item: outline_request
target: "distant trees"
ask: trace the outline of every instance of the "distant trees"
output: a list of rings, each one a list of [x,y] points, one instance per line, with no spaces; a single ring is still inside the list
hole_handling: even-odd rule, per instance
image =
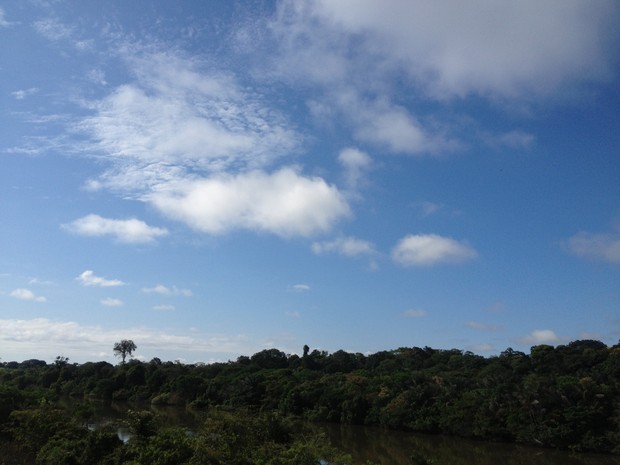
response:
[[[131,340],[115,343],[115,354],[123,359],[116,367],[106,362],[71,364],[62,355],[51,365],[35,359],[6,363],[0,367],[0,447],[2,451],[3,423],[9,421],[10,411],[32,398],[29,391],[40,392],[49,398],[63,396],[148,401],[155,405],[186,405],[196,408],[220,407],[226,409],[272,412],[285,416],[294,415],[310,420],[372,425],[430,433],[443,433],[479,439],[502,440],[581,451],[620,452],[620,345],[609,347],[599,341],[581,340],[558,346],[538,345],[526,353],[509,348],[495,356],[484,357],[460,350],[406,347],[366,355],[339,350],[333,353],[303,347],[303,355],[288,355],[278,349],[265,349],[251,356],[241,356],[235,361],[189,365],[155,358],[148,362],[126,359],[137,347]],[[23,416],[20,421],[24,424],[31,417]]]
[[[69,360],[69,358],[61,355],[59,356],[57,356],[54,362],[54,364],[59,370],[61,369],[68,364]]]
[[[122,340],[114,344],[113,352],[115,356],[120,356],[122,359],[122,363],[124,364],[127,356],[132,356],[132,354],[137,348],[136,344],[131,340]]]

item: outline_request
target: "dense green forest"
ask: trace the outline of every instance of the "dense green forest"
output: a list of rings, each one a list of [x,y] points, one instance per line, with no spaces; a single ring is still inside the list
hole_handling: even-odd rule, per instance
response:
[[[106,362],[72,364],[62,356],[51,364],[38,360],[2,363],[0,369],[0,424],[2,440],[17,447],[25,447],[23,438],[37,415],[51,415],[55,399],[66,396],[85,398],[147,401],[156,404],[178,405],[205,411],[253,412],[250,417],[263,422],[267,418],[299,418],[307,420],[383,426],[388,428],[429,433],[447,434],[483,440],[506,441],[579,451],[596,451],[620,454],[620,344],[609,348],[600,341],[581,340],[558,346],[540,345],[532,347],[529,354],[507,349],[498,356],[484,357],[454,349],[404,348],[367,355],[339,351],[332,353],[304,348],[303,355],[288,355],[276,349],[266,350],[225,363],[191,365],[154,359],[149,362],[133,360],[115,366]],[[136,457],[135,463],[149,463]],[[47,440],[56,433],[47,431]],[[179,459],[176,463],[193,463]],[[174,440],[158,437],[158,441]]]

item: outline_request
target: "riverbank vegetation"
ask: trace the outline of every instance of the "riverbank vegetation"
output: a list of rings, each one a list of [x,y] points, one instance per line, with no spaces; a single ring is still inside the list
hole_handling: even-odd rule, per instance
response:
[[[594,451],[620,454],[620,345],[609,347],[599,341],[582,340],[555,347],[543,345],[533,346],[529,354],[507,349],[498,356],[484,357],[469,352],[412,347],[366,355],[341,351],[329,353],[304,347],[303,356],[288,355],[276,349],[266,350],[225,363],[203,364],[185,364],[154,359],[148,362],[134,360],[114,366],[106,362],[72,364],[64,357],[51,364],[37,360],[4,363],[0,370],[0,423],[4,440],[22,443],[20,429],[28,430],[33,413],[42,414],[40,403],[34,411],[27,408],[32,399],[54,399],[64,395],[85,398],[147,401],[158,405],[180,405],[207,411],[260,412],[280,418],[295,417],[308,420],[381,426],[394,429],[452,435],[483,440],[506,441],[579,451]],[[154,434],[158,441],[196,441],[177,432]],[[80,441],[113,441],[101,432]],[[89,450],[83,443],[79,450]]]

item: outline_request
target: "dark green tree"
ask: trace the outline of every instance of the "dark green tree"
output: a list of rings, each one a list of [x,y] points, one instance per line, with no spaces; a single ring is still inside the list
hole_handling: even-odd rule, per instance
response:
[[[115,343],[113,348],[115,356],[120,356],[122,359],[122,363],[124,364],[127,356],[132,356],[132,354],[137,348],[136,344],[131,340],[122,340],[119,342]]]

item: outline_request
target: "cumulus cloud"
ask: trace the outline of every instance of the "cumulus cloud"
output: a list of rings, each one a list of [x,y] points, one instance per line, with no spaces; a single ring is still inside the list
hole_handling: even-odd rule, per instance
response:
[[[164,228],[149,226],[144,222],[134,218],[122,220],[105,218],[95,214],[91,214],[64,225],[63,228],[72,233],[80,235],[97,237],[104,236],[111,236],[124,243],[146,243],[153,242],[156,238],[168,235],[168,231]]]
[[[197,230],[212,234],[220,234],[236,229],[245,229],[263,232],[269,232],[283,237],[306,236],[329,231],[337,221],[350,215],[349,206],[337,188],[328,184],[322,178],[308,178],[287,167],[271,174],[260,171],[254,171],[233,176],[222,176],[185,183],[175,191],[154,193],[150,196],[150,201],[168,217],[182,221]]]
[[[141,292],[148,293],[153,293],[166,296],[178,296],[191,297],[193,294],[190,289],[185,289],[179,288],[175,286],[169,287],[161,284],[157,284],[157,285],[151,288],[143,288]]]
[[[546,329],[547,330],[534,330],[528,335],[518,340],[519,343],[536,345],[539,344],[556,344],[560,342],[560,337],[558,337],[554,331]]]
[[[38,296],[28,289],[23,288],[19,288],[14,290],[10,294],[10,296],[18,299],[23,300],[32,301],[42,303],[47,301],[46,297],[42,296]]]
[[[100,301],[102,305],[110,307],[119,307],[124,305],[124,303],[122,300],[115,298],[111,298],[109,297]]]
[[[411,309],[404,311],[402,315],[405,317],[410,318],[420,318],[424,317],[428,314],[425,310],[419,309]]]
[[[108,189],[150,203],[162,214],[207,234],[221,234],[237,229],[272,233],[283,237],[306,236],[330,230],[338,220],[350,214],[349,205],[337,188],[318,177],[305,177],[297,167],[266,169],[283,157],[294,155],[299,149],[302,138],[279,112],[264,102],[261,96],[238,84],[233,76],[172,52],[138,53],[125,50],[126,62],[136,77],[136,81],[117,87],[105,98],[91,103],[89,107],[93,114],[75,125],[74,130],[85,135],[85,142],[75,150],[94,152],[111,164],[110,168],[96,178],[86,181],[90,190]]]
[[[574,254],[582,257],[605,261],[616,264],[620,264],[620,229],[611,233],[599,233],[581,232],[568,239],[565,244],[569,251]]]
[[[477,252],[467,244],[445,237],[434,234],[428,234],[424,235],[408,235],[399,241],[392,251],[392,257],[394,261],[404,266],[429,266],[441,263],[458,263],[473,259],[477,257]]]
[[[528,94],[539,95],[548,93],[567,83],[603,79],[610,75],[611,50],[604,47],[605,39],[618,36],[612,29],[619,10],[613,0],[593,3],[585,0],[541,2],[530,0],[493,5],[483,0],[474,0],[465,4],[457,0],[440,2],[397,0],[386,4],[370,1],[345,0],[341,1],[322,0],[313,3],[309,8],[288,8],[289,15],[299,19],[294,24],[310,18],[329,30],[336,29],[356,38],[369,52],[369,58],[402,70],[430,95],[439,98],[461,97],[472,94],[506,97],[522,97]]]
[[[344,256],[353,257],[363,255],[371,255],[375,253],[375,250],[373,244],[367,241],[355,238],[356,237],[342,237],[331,241],[314,242],[311,247],[313,252],[317,254],[332,253],[337,253]]]
[[[499,148],[527,149],[534,143],[534,136],[518,129],[496,134],[467,134],[462,122],[426,110],[429,102],[440,104],[473,96],[482,97],[495,104],[499,102],[526,104],[559,94],[572,95],[581,85],[608,80],[615,65],[618,33],[615,27],[619,12],[614,0],[604,0],[593,5],[586,0],[548,2],[543,6],[536,0],[490,5],[487,0],[430,2],[425,0],[395,0],[387,4],[365,0],[321,0],[314,2],[280,1],[277,13],[259,34],[243,30],[241,49],[247,49],[249,56],[259,45],[272,58],[261,59],[260,73],[296,84],[310,85],[314,91],[307,103],[312,115],[322,124],[344,124],[358,142],[374,144],[390,152],[417,155],[438,154],[467,148],[469,139]],[[407,83],[404,88],[394,84],[394,76]],[[404,105],[405,101],[423,102],[421,106]]]
[[[120,286],[126,284],[120,280],[116,279],[111,280],[101,277],[96,276],[92,270],[86,270],[76,278],[83,286],[113,287]]]

